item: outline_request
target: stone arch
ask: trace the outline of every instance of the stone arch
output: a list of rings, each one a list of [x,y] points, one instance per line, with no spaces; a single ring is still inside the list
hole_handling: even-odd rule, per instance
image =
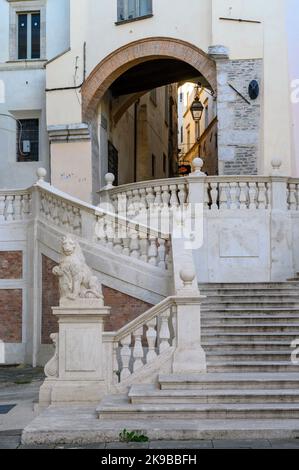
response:
[[[209,83],[215,93],[217,88],[216,75],[216,63],[210,56],[194,45],[182,40],[165,37],[153,37],[135,41],[125,45],[113,52],[101,61],[92,71],[82,86],[82,105],[83,119],[88,122],[95,114],[99,102],[105,93],[115,80],[132,67],[141,63],[158,58],[170,58],[180,60],[189,64],[201,73]]]

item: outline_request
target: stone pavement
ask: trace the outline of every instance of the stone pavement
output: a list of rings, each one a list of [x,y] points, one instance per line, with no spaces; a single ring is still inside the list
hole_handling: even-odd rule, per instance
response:
[[[36,415],[34,411],[34,402],[36,402],[38,397],[38,391],[44,377],[42,369],[33,369],[29,367],[21,366],[16,368],[8,367],[0,367],[0,449],[103,449],[175,449],[287,449],[299,449],[299,439],[293,440],[270,440],[266,439],[254,440],[220,440],[174,441],[159,441],[140,444],[127,444],[118,442],[89,444],[84,446],[72,445],[44,445],[38,446],[28,445],[26,446],[21,444],[21,436],[23,428],[32,421]],[[15,405],[9,412],[3,407],[8,405]]]
[[[129,444],[117,442],[109,443],[103,443],[89,444],[84,446],[72,445],[64,445],[50,446],[42,445],[38,446],[30,445],[22,445],[20,441],[21,437],[21,430],[15,431],[0,432],[0,450],[5,449],[21,449],[25,450],[38,449],[89,449],[108,450],[123,449],[127,450],[144,449],[186,450],[193,449],[250,449],[254,450],[257,449],[295,449],[299,450],[299,440],[236,440],[232,441],[228,440],[215,440],[193,441],[163,441],[138,444]]]

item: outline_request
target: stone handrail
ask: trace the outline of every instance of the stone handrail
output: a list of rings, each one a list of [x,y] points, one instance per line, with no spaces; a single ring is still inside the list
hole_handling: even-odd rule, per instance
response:
[[[98,207],[85,203],[62,192],[57,190],[46,183],[39,182],[35,187],[38,189],[40,197],[40,213],[41,219],[44,219],[65,232],[73,234],[83,238],[87,238],[94,243],[99,243],[109,249],[114,251],[119,254],[141,261],[162,269],[171,269],[171,255],[170,238],[168,234],[165,234],[141,224],[127,219],[118,214],[110,213]]]
[[[113,352],[113,383],[116,384],[127,380],[134,374],[144,367],[155,361],[157,357],[175,345],[176,337],[176,297],[169,297],[140,316],[122,328],[117,332],[104,333],[103,338],[104,343],[109,343]]]
[[[15,221],[26,220],[30,218],[31,214],[31,189],[27,190],[4,190],[0,191],[0,222],[11,222]]]

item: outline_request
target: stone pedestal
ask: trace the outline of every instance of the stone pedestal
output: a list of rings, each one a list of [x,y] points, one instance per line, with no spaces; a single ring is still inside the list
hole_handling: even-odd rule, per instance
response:
[[[206,297],[200,296],[196,297],[176,298],[177,310],[177,345],[174,353],[172,371],[175,374],[196,374],[206,372],[206,355],[201,345],[201,320],[200,303]]]
[[[102,300],[94,299],[78,299],[74,301],[65,302],[59,307],[53,308],[53,314],[58,317],[59,325],[59,334],[51,335],[56,347],[56,351],[54,356],[45,367],[46,379],[40,390],[40,406],[47,406],[51,404],[76,403],[98,403],[107,391],[105,361],[103,354],[102,336],[104,319],[110,312],[110,308],[103,306]]]

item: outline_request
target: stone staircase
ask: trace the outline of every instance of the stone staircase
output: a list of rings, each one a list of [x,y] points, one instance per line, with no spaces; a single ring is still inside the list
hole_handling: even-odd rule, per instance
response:
[[[254,284],[212,284],[200,286],[201,293],[207,297],[202,306],[202,344],[207,355],[207,374],[187,376],[160,375],[156,385],[144,385],[136,384],[130,387],[128,394],[114,395],[104,398],[97,410],[97,416],[106,423],[110,421],[121,427],[124,421],[140,422],[143,430],[151,425],[144,420],[152,420],[156,423],[162,420],[169,423],[170,430],[172,421],[176,419],[176,429],[184,429],[188,420],[194,424],[194,430],[201,426],[204,434],[205,424],[210,430],[215,422],[215,429],[229,430],[239,429],[241,419],[243,436],[247,436],[246,429],[253,431],[257,420],[256,428],[262,431],[264,420],[271,420],[275,429],[285,425],[292,429],[292,424],[299,431],[299,383],[299,365],[293,365],[291,361],[291,342],[299,336],[299,276],[296,280],[284,283]]]

